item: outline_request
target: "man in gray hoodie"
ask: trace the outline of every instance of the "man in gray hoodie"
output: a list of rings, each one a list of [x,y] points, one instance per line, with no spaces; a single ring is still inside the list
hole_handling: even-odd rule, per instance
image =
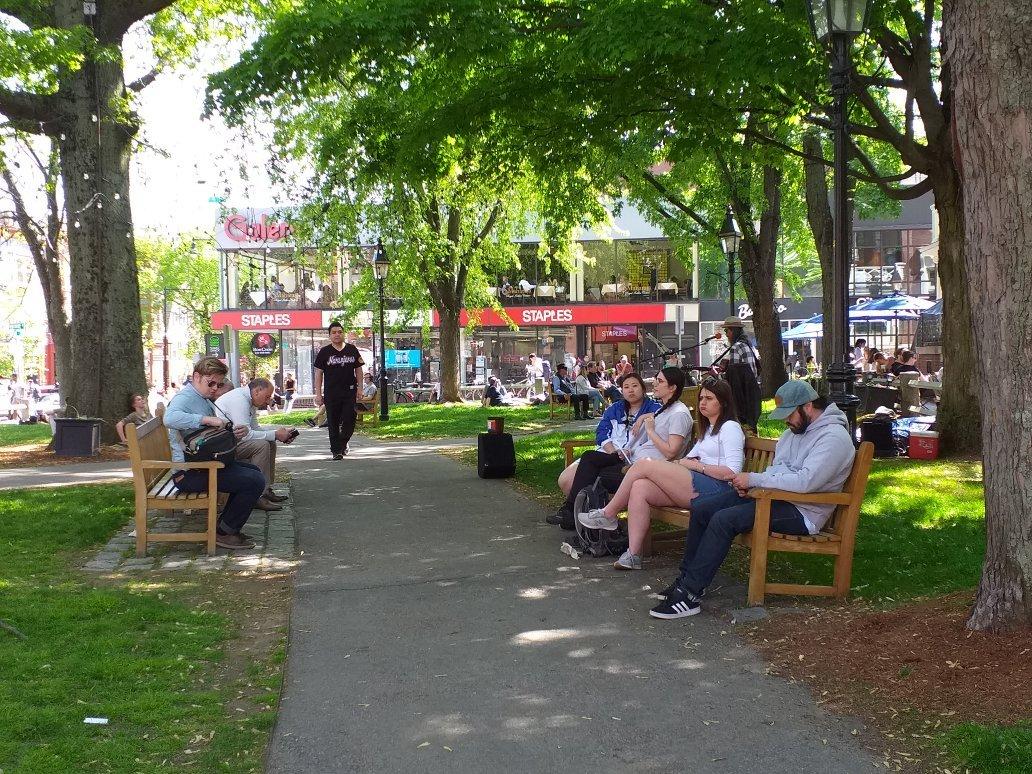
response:
[[[731,481],[736,491],[694,499],[691,504],[691,517],[678,579],[664,593],[666,600],[649,611],[651,616],[664,619],[688,617],[700,611],[699,600],[724,560],[736,535],[751,531],[755,517],[756,501],[746,496],[747,489],[760,487],[807,493],[840,491],[849,475],[855,456],[855,448],[849,433],[847,418],[838,407],[819,397],[807,381],[794,380],[786,383],[777,391],[771,418],[784,420],[788,428],[778,440],[772,464],[762,473],[739,473]],[[772,501],[770,531],[793,535],[810,535],[819,533],[836,506]]]

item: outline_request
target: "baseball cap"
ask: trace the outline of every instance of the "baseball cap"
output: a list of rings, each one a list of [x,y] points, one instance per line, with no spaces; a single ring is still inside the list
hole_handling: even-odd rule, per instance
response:
[[[770,416],[774,419],[783,420],[793,413],[796,408],[819,397],[818,394],[808,382],[803,380],[791,380],[780,386],[775,395],[775,402],[776,406],[771,412]]]

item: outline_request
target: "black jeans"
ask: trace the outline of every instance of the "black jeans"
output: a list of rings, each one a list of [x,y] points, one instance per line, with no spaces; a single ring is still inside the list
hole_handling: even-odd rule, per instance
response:
[[[577,466],[571,490],[564,505],[572,509],[577,495],[584,487],[591,486],[599,476],[603,476],[603,485],[611,492],[615,492],[623,478],[622,468],[627,463],[616,454],[611,454],[595,450],[591,450],[582,455]]]
[[[356,417],[356,403],[354,390],[342,395],[324,396],[331,454],[335,455],[340,454],[346,449],[354,432]]]
[[[266,489],[267,482],[258,467],[246,462],[234,461],[226,463],[225,467],[217,470],[217,490],[230,495],[219,518],[217,528],[218,534],[237,534],[247,521],[253,508]],[[207,492],[209,474],[207,470],[192,469],[179,472],[173,479],[178,490],[188,492]]]
[[[743,498],[733,491],[697,498],[691,502],[691,517],[686,538],[685,550],[680,568],[680,586],[697,595],[708,587],[730,549],[735,536],[752,530],[755,519],[756,500]],[[769,526],[772,532],[794,535],[809,535],[803,516],[796,507],[789,502],[773,501]]]
[[[575,416],[587,416],[589,400],[587,395],[575,395],[567,393],[554,393],[554,400],[558,403],[564,404],[568,401],[572,404]]]

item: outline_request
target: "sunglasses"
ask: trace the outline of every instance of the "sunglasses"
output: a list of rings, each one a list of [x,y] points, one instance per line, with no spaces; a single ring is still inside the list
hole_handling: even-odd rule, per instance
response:
[[[206,380],[206,384],[209,389],[220,388],[224,386],[226,382],[224,381],[220,381]]]

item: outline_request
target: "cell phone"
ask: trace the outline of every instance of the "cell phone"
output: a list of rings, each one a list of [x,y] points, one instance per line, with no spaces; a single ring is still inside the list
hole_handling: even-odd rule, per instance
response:
[[[299,436],[299,432],[300,431],[293,427],[288,435],[288,442],[294,439]]]

